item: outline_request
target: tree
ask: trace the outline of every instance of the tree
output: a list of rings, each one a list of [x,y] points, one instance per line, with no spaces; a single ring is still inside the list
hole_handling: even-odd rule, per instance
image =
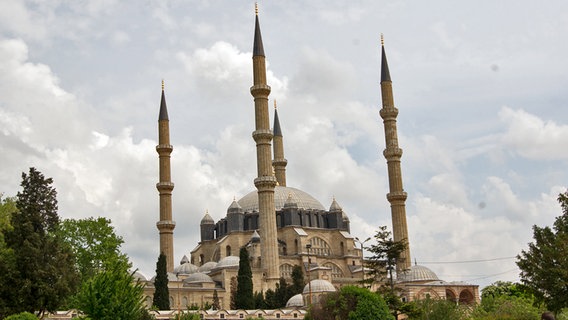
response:
[[[0,318],[7,314],[11,313],[12,308],[15,302],[13,301],[16,297],[11,294],[11,287],[14,283],[17,269],[16,264],[14,250],[5,246],[4,234],[12,230],[12,226],[10,222],[12,215],[17,211],[16,204],[16,199],[8,197],[3,199],[0,193],[0,275],[2,275],[0,278]]]
[[[533,234],[534,242],[528,243],[528,250],[523,250],[517,257],[517,265],[521,271],[520,276],[521,282],[533,291],[537,302],[544,302],[549,309],[557,313],[568,306],[568,203],[568,192],[559,195],[558,200],[561,206],[563,214],[556,218],[552,228],[533,226]]]
[[[295,265],[292,270],[292,275],[291,273],[292,280],[292,284],[290,287],[290,291],[291,289],[292,296],[296,294],[302,293],[305,285],[305,281],[303,272],[303,268],[299,265]]]
[[[78,308],[84,312],[90,320],[138,319],[143,316],[144,307],[143,302],[143,285],[134,281],[133,273],[128,272],[130,265],[122,260],[119,259],[108,263],[110,265],[104,270],[100,271],[83,284],[77,296],[77,300]]]
[[[339,292],[330,293],[322,297],[319,304],[314,304],[306,318],[316,320],[333,320],[337,319],[362,320],[394,320],[394,318],[389,312],[388,307],[383,299],[377,294],[372,292],[368,289],[354,286],[343,286]]]
[[[235,305],[237,309],[254,309],[254,299],[253,290],[252,273],[250,265],[248,250],[244,247],[241,247],[239,255],[239,267],[237,277],[237,290],[235,300]]]
[[[409,319],[414,320],[436,320],[440,319],[449,320],[463,320],[467,319],[467,310],[464,306],[456,305],[456,303],[447,300],[439,299],[434,299],[428,298],[414,302],[420,312],[416,312],[410,316]]]
[[[76,219],[67,219],[63,221],[59,229],[59,233],[64,241],[70,246],[75,257],[75,265],[80,275],[81,283],[89,279],[99,271],[104,270],[109,261],[113,261],[119,259],[128,260],[126,256],[120,252],[120,248],[124,241],[121,237],[116,235],[110,220],[102,217],[96,218],[91,218],[75,220]]]
[[[215,289],[213,294],[213,298],[212,309],[215,310],[220,310],[221,308],[217,290]]]
[[[75,290],[78,278],[73,262],[73,257],[70,248],[66,246],[56,232],[59,225],[58,209],[55,189],[51,186],[54,181],[50,178],[46,178],[34,168],[30,168],[29,174],[22,173],[22,191],[17,194],[16,206],[17,210],[12,213],[11,220],[12,230],[8,231],[5,236],[6,248],[13,253],[8,263],[3,263],[3,268],[17,268],[9,270],[11,284],[9,288],[0,290],[0,300],[10,301],[10,306],[3,312],[14,313],[26,311],[41,315],[48,311],[56,311]]]
[[[236,304],[237,286],[238,288],[237,282],[237,278],[233,276],[230,280],[230,309],[234,310],[237,309]]]
[[[159,310],[170,310],[170,305],[168,283],[167,266],[166,257],[162,252],[159,256],[156,267],[156,275],[154,283],[155,291],[154,290],[153,305]]]
[[[16,199],[12,197],[2,198],[3,194],[0,194],[0,249],[5,247],[4,234],[7,232],[12,230],[11,222],[10,221],[12,216],[17,210],[16,203]]]

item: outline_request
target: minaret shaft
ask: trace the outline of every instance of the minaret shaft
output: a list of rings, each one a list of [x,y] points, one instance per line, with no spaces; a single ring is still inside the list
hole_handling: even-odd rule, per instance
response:
[[[167,268],[167,272],[173,272],[174,265],[173,254],[173,231],[175,227],[175,223],[172,218],[172,192],[175,186],[171,181],[171,174],[170,155],[174,147],[170,144],[169,129],[169,123],[165,101],[164,93],[162,90],[162,100],[160,108],[160,117],[158,123],[158,143],[156,150],[159,156],[159,182],[155,185],[159,193],[160,205],[160,219],[157,223],[157,227],[160,235],[160,252],[166,256]]]
[[[391,213],[393,228],[393,237],[394,241],[406,241],[407,247],[401,254],[396,266],[397,274],[410,268],[411,264],[405,204],[407,193],[403,190],[401,163],[402,150],[399,146],[398,141],[397,126],[396,119],[398,114],[398,110],[394,105],[394,101],[391,81],[385,54],[383,46],[382,55],[382,75],[381,84],[382,106],[380,112],[384,125],[386,147],[383,154],[387,161],[387,165],[389,182],[389,191],[387,198],[391,205]]]
[[[266,275],[267,288],[274,289],[279,277],[279,263],[277,233],[274,199],[274,189],[276,185],[276,179],[273,174],[272,169],[272,163],[271,141],[273,137],[269,124],[268,98],[271,89],[266,82],[266,66],[264,52],[262,45],[258,16],[256,16],[255,35],[253,53],[253,85],[250,90],[251,93],[254,98],[255,110],[255,130],[252,135],[256,143],[257,157],[257,170],[258,176],[254,181],[256,187],[258,191],[259,205],[261,247],[262,267]]]
[[[275,175],[279,186],[286,187],[286,169],[287,161],[284,157],[284,153],[283,138],[280,126],[278,113],[275,107],[274,117],[274,121],[273,132],[274,135],[273,140],[273,148],[274,158],[272,162],[274,169]],[[276,108],[276,101],[275,106]]]

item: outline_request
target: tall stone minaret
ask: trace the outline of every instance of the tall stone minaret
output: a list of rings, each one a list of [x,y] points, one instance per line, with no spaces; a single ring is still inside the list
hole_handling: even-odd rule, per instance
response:
[[[386,57],[383,38],[381,34],[382,59],[381,64],[381,80],[382,108],[379,112],[384,124],[386,147],[383,154],[387,161],[390,192],[387,194],[387,198],[391,205],[391,210],[393,229],[393,235],[394,241],[405,241],[407,245],[406,250],[402,253],[400,258],[397,262],[396,269],[398,274],[403,271],[409,269],[411,265],[406,217],[405,202],[407,198],[407,194],[403,189],[401,165],[401,158],[403,151],[399,148],[398,141],[396,118],[398,114],[398,110],[394,104],[391,80]]]
[[[286,187],[286,169],[287,161],[284,156],[283,138],[279,121],[278,114],[276,106],[276,101],[274,101],[274,123],[273,127],[274,141],[273,147],[274,159],[272,162],[274,169],[276,178],[279,186]]]
[[[266,81],[266,71],[265,58],[260,29],[258,14],[258,7],[256,7],[254,44],[253,45],[253,86],[249,89],[254,98],[255,112],[255,130],[252,135],[256,143],[257,157],[257,177],[254,182],[258,192],[259,203],[261,256],[261,266],[265,273],[266,287],[274,289],[279,279],[279,263],[276,220],[274,200],[274,191],[277,181],[273,174],[272,167],[271,141],[273,137],[269,124],[268,97],[271,90]]]
[[[172,192],[174,185],[171,181],[170,157],[173,147],[170,143],[169,130],[169,121],[164,90],[164,83],[162,80],[162,89],[161,100],[158,123],[158,144],[155,149],[159,155],[159,182],[155,185],[159,192],[160,204],[160,219],[157,223],[157,227],[160,235],[160,253],[163,253],[166,257],[168,272],[173,272],[174,267],[173,252],[173,231],[175,227],[175,223],[172,219]]]

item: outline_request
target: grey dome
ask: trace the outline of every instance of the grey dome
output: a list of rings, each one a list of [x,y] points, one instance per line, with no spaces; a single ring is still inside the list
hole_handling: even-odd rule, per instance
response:
[[[402,272],[397,277],[397,281],[402,282],[413,282],[434,281],[439,280],[438,276],[434,272],[428,268],[424,266],[418,265],[413,265],[410,269]]]
[[[239,265],[240,258],[237,256],[227,256],[219,261],[215,268],[219,268],[236,267],[234,266],[238,267]]]
[[[287,201],[290,194],[291,200],[296,203],[299,209],[308,209],[325,210],[324,206],[316,199],[307,193],[301,190],[295,188],[289,187],[276,186],[274,194],[275,210],[281,210]],[[258,198],[257,192],[256,190],[249,193],[239,200],[238,202],[245,212],[259,211]]]
[[[304,306],[304,302],[302,294],[296,294],[289,299],[286,304],[286,308],[293,307],[302,307]]]
[[[206,274],[197,272],[190,275],[185,279],[183,281],[184,285],[186,282],[187,284],[192,283],[197,283],[214,282],[211,277],[210,277],[207,275]]]
[[[202,219],[200,223],[201,225],[208,224],[215,224],[215,223],[212,217],[207,213],[206,213]]]
[[[175,268],[174,269],[174,273],[179,274],[191,274],[197,272],[198,272],[198,267],[188,262],[187,262],[183,264],[182,264]]]
[[[334,286],[329,282],[325,280],[317,279],[310,281],[311,285],[311,292],[313,293],[328,292],[335,292],[336,290]],[[308,284],[304,287],[303,292],[303,294],[309,294],[310,292],[310,285]]]
[[[198,272],[203,273],[208,273],[214,268],[217,266],[217,262],[209,261],[198,268]]]

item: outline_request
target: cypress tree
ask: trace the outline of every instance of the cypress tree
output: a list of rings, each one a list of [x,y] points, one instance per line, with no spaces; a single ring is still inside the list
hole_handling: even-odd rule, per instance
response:
[[[166,257],[162,252],[159,256],[156,267],[156,277],[154,283],[155,290],[153,300],[153,305],[159,310],[170,310],[170,305],[168,284],[167,267]]]
[[[213,294],[213,298],[212,309],[215,310],[220,310],[220,303],[217,290],[215,289]]]
[[[296,264],[293,268],[291,278],[292,276],[292,284],[290,288],[292,295],[298,294],[303,292],[303,289],[305,285],[305,281],[304,276],[302,269],[302,267]]]
[[[248,250],[244,246],[240,250],[239,258],[240,257],[238,273],[237,278],[237,291],[235,299],[235,305],[237,309],[254,309],[254,299],[252,277],[252,271],[250,265]]]

